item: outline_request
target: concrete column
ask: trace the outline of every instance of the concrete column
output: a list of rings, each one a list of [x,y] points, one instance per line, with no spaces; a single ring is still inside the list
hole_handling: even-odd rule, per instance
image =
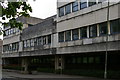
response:
[[[60,69],[64,69],[64,56],[62,55],[56,55],[55,58],[55,70]]]
[[[25,69],[23,71],[26,73],[28,73],[28,66],[29,62],[27,58],[23,58],[22,61],[22,67]]]

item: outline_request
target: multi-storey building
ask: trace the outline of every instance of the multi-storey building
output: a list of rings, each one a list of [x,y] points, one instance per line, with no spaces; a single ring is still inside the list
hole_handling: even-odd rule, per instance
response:
[[[86,71],[87,70],[97,74],[98,72],[98,75],[102,74],[106,66],[108,71],[116,71],[114,70],[120,71],[119,66],[120,68],[120,53],[119,55],[120,49],[120,4],[119,0],[112,2],[114,0],[110,0],[109,7],[108,6],[107,0],[91,0],[78,0],[71,0],[67,1],[59,0],[57,2],[57,16],[53,16],[43,20],[39,23],[34,25],[30,25],[30,27],[23,29],[23,30],[19,36],[15,36],[20,38],[17,42],[14,38],[11,38],[7,36],[7,41],[5,37],[4,38],[4,45],[3,62],[5,59],[5,63],[9,63],[12,59],[11,63],[15,60],[17,64],[21,65],[24,69],[26,71],[30,69],[34,69],[35,70],[39,68],[45,68],[58,70],[59,69],[63,70],[67,73],[82,74],[82,72]],[[11,42],[13,46],[12,49],[14,52],[7,51],[9,50],[7,49],[11,50],[11,47],[7,48],[7,45],[11,46]],[[17,48],[17,47],[19,43],[19,48]],[[97,73],[95,72],[93,71],[97,71]],[[98,71],[102,71],[102,73],[100,72]],[[107,66],[104,65],[107,64]],[[17,51],[18,53],[15,52]]]
[[[115,70],[113,69],[119,70],[120,64],[120,39],[120,1],[118,0],[117,1],[109,0],[110,1],[108,4],[107,0],[68,0],[70,1],[64,0],[58,0],[57,7],[58,11],[57,16],[57,31],[58,37],[57,54],[62,55],[60,56],[64,58],[65,59],[61,61],[62,67],[62,68],[70,70],[73,69],[89,70],[96,69],[105,71],[104,70],[106,62],[106,58],[108,58],[107,61],[108,67],[107,65],[108,70]]]
[[[22,52],[22,48],[21,35],[22,31],[21,31],[17,28],[11,28],[8,26],[9,27],[4,27],[5,33],[3,41],[3,48],[4,46],[3,51],[2,57],[3,61],[2,59],[3,63],[3,65],[6,64],[6,65],[9,64],[20,64],[21,62],[22,61],[18,61],[18,57],[19,57],[21,50]],[[43,21],[44,20],[32,17],[27,18],[23,17],[19,17],[18,19],[17,17],[17,20],[23,23],[23,27],[22,28],[24,29],[34,25]]]

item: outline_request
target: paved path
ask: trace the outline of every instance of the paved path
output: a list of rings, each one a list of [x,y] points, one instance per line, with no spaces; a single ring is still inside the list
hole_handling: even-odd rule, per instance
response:
[[[1,80],[106,80],[104,79],[95,78],[89,77],[75,76],[67,75],[61,75],[49,73],[45,73],[33,74],[22,74],[17,72],[13,72],[3,71],[3,79]]]

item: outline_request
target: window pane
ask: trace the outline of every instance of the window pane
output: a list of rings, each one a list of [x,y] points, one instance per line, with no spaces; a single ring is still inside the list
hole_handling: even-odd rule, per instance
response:
[[[43,44],[46,44],[46,36],[44,36],[43,39]]]
[[[71,13],[71,4],[67,5],[65,7],[65,14],[67,14]]]
[[[64,16],[64,7],[60,7],[62,8],[59,8],[59,17]]]
[[[100,33],[100,37],[102,35],[106,35],[107,33],[107,28],[108,30],[107,26],[107,22],[103,23],[102,22],[99,26]]]
[[[65,41],[71,41],[71,31],[69,30],[70,31],[66,31],[65,34]]]
[[[116,33],[120,32],[120,26],[119,19],[115,20],[114,20],[110,22],[111,30],[112,35],[114,33]]]
[[[80,28],[80,34],[81,38],[87,38],[87,27],[82,27],[84,28]]]
[[[97,25],[93,25],[91,26],[90,26],[89,31],[90,35],[89,33],[90,37],[96,37],[97,35]]]
[[[78,11],[78,2],[74,2],[73,4],[72,2],[72,10],[73,12]]]
[[[64,32],[60,32],[59,35],[59,42],[64,42]]]
[[[87,63],[88,61],[87,62],[87,57],[83,57],[83,63]]]
[[[89,4],[87,5],[91,6],[96,4],[96,0],[89,0]]]
[[[93,57],[89,57],[88,59],[89,63],[94,63],[94,58]]]
[[[78,40],[79,38],[79,29],[74,29],[76,30],[72,30],[72,39],[74,40]]]
[[[48,44],[52,43],[51,42],[51,35],[49,35],[48,38]]]
[[[81,0],[80,5],[80,9],[82,9],[87,8],[87,0]]]

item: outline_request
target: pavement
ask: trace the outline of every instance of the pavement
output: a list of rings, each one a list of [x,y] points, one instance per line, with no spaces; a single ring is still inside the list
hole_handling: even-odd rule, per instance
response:
[[[57,74],[51,73],[44,73],[30,74],[23,74],[16,71],[10,71],[6,70],[8,71],[5,70],[4,69],[2,74],[3,76],[2,80],[110,80],[110,79],[103,79],[91,77],[78,76],[68,75]],[[111,80],[114,80],[112,78]]]

